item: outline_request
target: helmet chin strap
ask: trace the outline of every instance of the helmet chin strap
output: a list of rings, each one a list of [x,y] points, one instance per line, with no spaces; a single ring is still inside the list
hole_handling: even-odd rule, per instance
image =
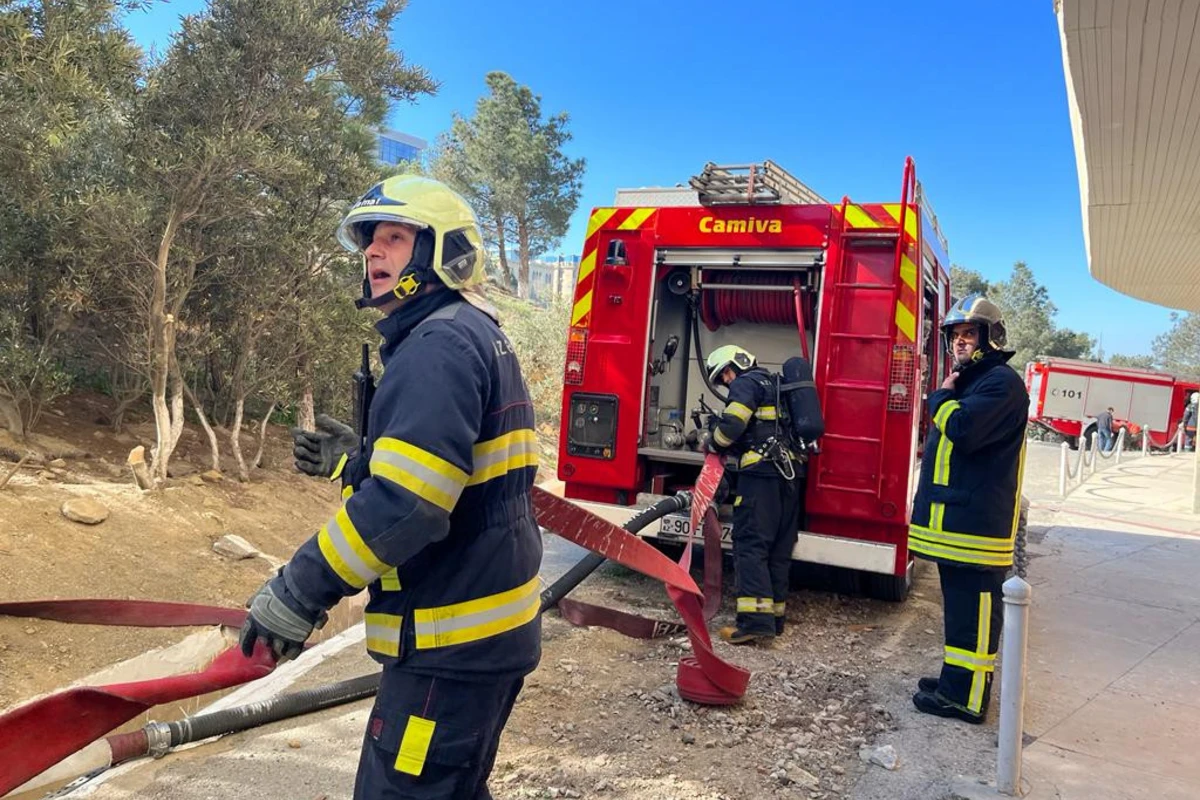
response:
[[[362,296],[354,302],[357,309],[370,308],[377,308],[394,300],[404,300],[417,294],[424,284],[422,278],[432,264],[433,234],[427,230],[421,230],[417,234],[412,255],[407,265],[401,270],[396,287],[377,298],[371,296],[370,285],[369,262],[363,253],[363,271]]]

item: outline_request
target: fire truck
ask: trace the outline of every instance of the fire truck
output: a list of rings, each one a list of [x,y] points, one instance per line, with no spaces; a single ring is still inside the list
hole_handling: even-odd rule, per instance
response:
[[[685,186],[619,190],[616,205],[592,210],[577,274],[565,366],[558,475],[565,497],[620,525],[655,500],[692,486],[703,462],[701,435],[707,414],[721,413],[723,395],[707,383],[704,356],[722,344],[739,343],[771,372],[796,355],[811,361],[826,428],[807,464],[806,512],[793,560],[847,569],[872,596],[899,601],[905,598],[913,578],[906,533],[926,420],[925,397],[940,385],[950,365],[939,340],[939,323],[950,306],[947,247],[909,158],[905,161],[898,203],[828,202],[773,162],[748,165],[708,165]],[[663,544],[697,542],[687,517],[675,514],[647,527],[640,534]],[[723,507],[724,547],[729,547],[729,507]]]
[[[1095,415],[1109,407],[1113,408],[1114,432],[1123,427],[1127,429],[1127,440],[1132,442],[1148,436],[1150,448],[1163,448],[1169,444],[1183,418],[1190,395],[1200,388],[1198,382],[1159,371],[1053,357],[1040,357],[1025,366],[1025,382],[1030,395],[1029,421],[1037,426],[1061,435],[1074,450],[1081,440],[1089,444],[1096,431]]]

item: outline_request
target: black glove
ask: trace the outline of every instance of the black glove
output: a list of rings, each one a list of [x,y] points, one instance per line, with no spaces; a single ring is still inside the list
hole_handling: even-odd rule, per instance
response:
[[[240,631],[239,644],[244,655],[250,658],[256,641],[262,639],[277,661],[282,662],[295,658],[303,649],[303,645],[314,629],[323,627],[328,617],[324,611],[314,612],[298,601],[288,592],[281,568],[278,574],[267,582],[247,601],[246,606],[250,612]]]
[[[295,466],[299,470],[313,476],[330,478],[342,457],[351,452],[359,445],[359,437],[350,427],[327,415],[321,414],[316,417],[315,421],[318,431],[308,432],[295,427],[291,429],[294,445]]]

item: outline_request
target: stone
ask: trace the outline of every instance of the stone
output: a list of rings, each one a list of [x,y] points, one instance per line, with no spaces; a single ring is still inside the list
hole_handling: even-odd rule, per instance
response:
[[[213,550],[219,554],[235,560],[250,558],[259,555],[259,551],[242,537],[231,534],[227,534],[216,541],[213,545]]]
[[[889,744],[878,747],[861,746],[859,750],[859,757],[863,762],[880,766],[889,770],[896,770],[899,765],[899,758],[893,746]]]
[[[214,470],[209,470],[200,474],[200,478],[207,483],[216,483],[221,482],[224,478],[221,472]]]
[[[47,466],[51,468],[55,468],[62,469],[66,467],[67,463],[64,459],[60,458],[56,458],[48,462]]]
[[[802,768],[791,766],[787,769],[787,775],[790,780],[802,788],[810,789],[814,789],[818,787],[820,782],[816,776]]]
[[[109,509],[98,501],[88,498],[71,498],[64,502],[61,508],[61,513],[67,518],[77,522],[92,525],[101,523],[109,517]]]

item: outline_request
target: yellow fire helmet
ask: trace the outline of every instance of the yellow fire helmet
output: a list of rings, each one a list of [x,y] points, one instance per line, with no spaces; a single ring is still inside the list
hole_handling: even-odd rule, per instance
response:
[[[736,345],[724,345],[713,350],[706,359],[706,366],[709,372],[709,383],[715,383],[720,375],[726,367],[732,367],[740,373],[756,365],[756,359],[751,353]]]
[[[351,207],[336,230],[337,240],[349,251],[362,253],[370,245],[376,225],[381,222],[396,222],[417,228],[417,234],[411,260],[401,273],[396,287],[390,294],[375,298],[371,297],[365,255],[363,297],[355,303],[359,308],[378,306],[394,297],[403,299],[413,295],[434,276],[452,290],[461,290],[480,283],[484,277],[484,255],[481,234],[474,214],[469,205],[456,193],[439,181],[415,175],[397,175],[376,184]]]

